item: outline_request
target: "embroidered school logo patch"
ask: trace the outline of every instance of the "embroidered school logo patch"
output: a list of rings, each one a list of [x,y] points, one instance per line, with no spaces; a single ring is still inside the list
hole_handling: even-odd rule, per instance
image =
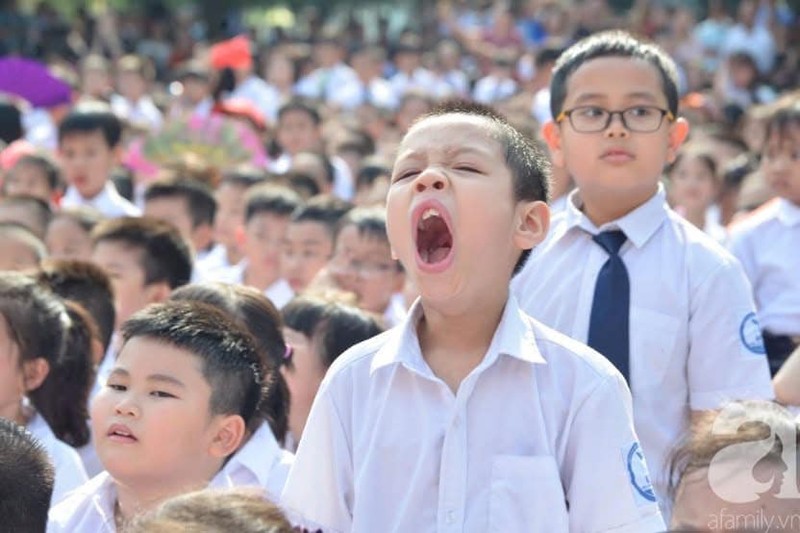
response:
[[[644,505],[656,502],[656,498],[655,494],[646,464],[644,455],[639,442],[635,442],[627,449],[623,449],[623,455],[625,459],[627,467],[627,471],[629,479],[637,505]]]
[[[754,312],[750,312],[744,317],[739,330],[741,342],[750,352],[761,355],[767,354],[763,341],[760,325]]]

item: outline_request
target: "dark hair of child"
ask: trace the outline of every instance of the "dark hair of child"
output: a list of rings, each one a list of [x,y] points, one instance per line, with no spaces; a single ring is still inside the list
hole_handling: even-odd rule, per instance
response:
[[[64,119],[59,125],[58,138],[60,143],[67,136],[74,134],[90,134],[97,131],[101,132],[109,148],[114,148],[119,145],[122,134],[122,122],[106,103],[98,102],[88,102],[76,106]]]
[[[282,332],[282,322],[280,314],[271,301],[256,289],[244,286],[218,283],[189,284],[177,290],[169,298],[174,301],[193,301],[206,303],[223,311],[250,333],[257,346],[263,377],[263,394],[259,416],[254,417],[247,430],[255,431],[260,423],[266,420],[279,443],[284,440],[288,429],[289,392],[286,384],[278,369],[286,352],[286,346]]]
[[[192,221],[193,229],[204,224],[213,225],[217,207],[217,203],[210,188],[194,180],[180,179],[166,179],[153,182],[146,189],[144,198],[145,202],[165,198],[181,198],[185,199]]]
[[[279,216],[290,216],[302,203],[300,196],[295,192],[287,187],[273,184],[266,184],[248,190],[246,197],[245,221],[248,222],[256,215],[267,213]]]

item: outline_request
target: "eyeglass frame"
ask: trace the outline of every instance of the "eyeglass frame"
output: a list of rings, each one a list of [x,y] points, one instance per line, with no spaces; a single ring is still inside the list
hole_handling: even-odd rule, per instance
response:
[[[554,121],[559,124],[567,118],[572,128],[579,133],[598,133],[604,131],[611,125],[614,115],[619,115],[623,127],[629,131],[637,133],[652,133],[658,130],[662,126],[665,116],[669,122],[675,121],[675,116],[670,110],[661,108],[657,106],[638,105],[629,107],[621,110],[610,110],[599,106],[588,105],[584,106],[577,106],[568,110],[562,110]],[[577,110],[590,108],[597,109],[608,113],[605,123],[601,128],[594,130],[583,130],[576,128],[573,122],[572,114]],[[637,109],[645,108],[659,111],[661,114],[658,124],[653,129],[645,130],[632,129],[626,121],[624,113]]]

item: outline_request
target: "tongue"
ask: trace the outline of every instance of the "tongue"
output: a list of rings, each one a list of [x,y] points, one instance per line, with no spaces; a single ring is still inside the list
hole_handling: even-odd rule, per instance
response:
[[[421,222],[418,233],[418,248],[420,256],[425,263],[434,264],[441,262],[447,257],[451,250],[452,246],[452,237],[446,224],[442,218],[435,216],[427,219]]]

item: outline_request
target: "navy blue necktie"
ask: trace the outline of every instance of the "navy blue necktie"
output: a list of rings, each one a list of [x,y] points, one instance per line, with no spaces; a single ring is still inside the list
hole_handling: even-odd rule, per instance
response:
[[[630,287],[627,269],[619,254],[619,250],[626,240],[625,233],[618,231],[606,231],[594,236],[593,240],[605,249],[609,257],[600,270],[597,278],[591,312],[588,339],[588,345],[604,355],[621,373],[629,382],[629,315]]]

